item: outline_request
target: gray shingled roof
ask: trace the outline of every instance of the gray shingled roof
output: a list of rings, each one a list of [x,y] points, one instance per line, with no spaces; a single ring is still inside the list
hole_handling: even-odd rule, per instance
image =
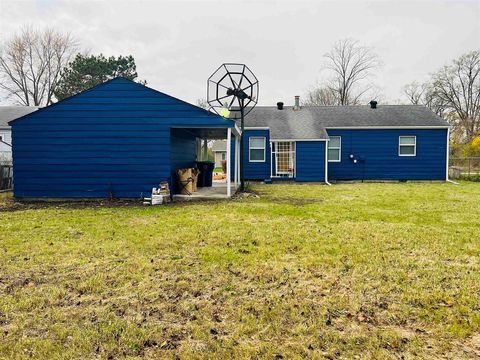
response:
[[[30,113],[37,110],[39,107],[31,106],[0,106],[0,128],[9,128],[8,122]]]
[[[416,105],[378,105],[376,109],[371,109],[369,105],[365,106],[305,106],[296,111],[291,107],[285,107],[282,111],[274,107],[257,106],[245,118],[245,127],[269,127],[271,139],[329,139],[325,128],[348,127],[390,127],[394,128],[403,127],[429,126],[436,127],[442,126],[446,128],[449,124],[424,106]]]

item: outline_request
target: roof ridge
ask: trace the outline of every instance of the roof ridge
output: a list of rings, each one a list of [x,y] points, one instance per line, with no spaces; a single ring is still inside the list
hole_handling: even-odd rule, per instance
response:
[[[330,108],[339,107],[343,108],[350,107],[370,107],[369,103],[362,105],[301,105],[300,108]],[[391,106],[395,106],[402,107],[400,106],[411,107],[426,107],[426,105],[418,104],[379,104],[378,106],[377,104],[377,109],[381,107]],[[277,106],[275,105],[258,105],[255,107],[272,108],[277,108]],[[284,105],[284,108],[290,108],[294,107],[294,105]]]

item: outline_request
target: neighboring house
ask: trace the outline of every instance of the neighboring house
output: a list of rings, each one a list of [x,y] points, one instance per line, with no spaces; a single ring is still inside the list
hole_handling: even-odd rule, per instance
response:
[[[222,167],[222,161],[226,161],[226,152],[227,154],[226,147],[226,141],[222,140],[218,140],[214,141],[211,149],[214,154],[215,167],[218,168]]]
[[[223,118],[206,110],[124,78],[116,78],[88,90],[10,122],[13,139],[14,196],[18,198],[137,198],[150,195],[153,187],[157,187],[161,181],[170,181],[171,189],[175,191],[175,171],[180,168],[193,167],[197,157],[198,139],[237,139],[238,132],[233,120]],[[227,194],[232,191],[229,186]]]
[[[340,180],[447,180],[449,124],[424,106],[410,105],[378,105],[372,101],[370,106],[298,106],[299,98],[295,107],[284,107],[280,102],[278,107],[255,107],[245,119],[245,129],[244,170],[246,180],[287,179],[299,181],[315,181],[324,182]]]
[[[0,106],[0,161],[5,161],[10,162],[12,157],[12,145],[11,129],[8,123],[13,120],[17,118],[25,115],[34,111],[38,109],[38,107],[28,106]]]

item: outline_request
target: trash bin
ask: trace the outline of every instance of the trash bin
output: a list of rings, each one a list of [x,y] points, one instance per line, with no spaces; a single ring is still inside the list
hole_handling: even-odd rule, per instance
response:
[[[215,166],[214,162],[206,161],[200,161],[196,163],[197,167],[200,171],[200,173],[198,177],[198,182],[197,186],[200,187],[211,187],[212,185],[213,171]]]

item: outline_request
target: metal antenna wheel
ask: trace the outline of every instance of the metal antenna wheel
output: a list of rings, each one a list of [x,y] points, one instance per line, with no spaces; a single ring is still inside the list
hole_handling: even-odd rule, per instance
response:
[[[222,116],[227,116],[231,119],[235,120],[240,119],[241,130],[240,141],[240,187],[243,192],[245,187],[244,180],[244,142],[243,138],[244,128],[244,117],[254,108],[258,101],[258,88],[259,90],[258,80],[251,70],[245,64],[233,63],[224,63],[208,78],[207,85],[207,102],[210,108],[218,114]]]

